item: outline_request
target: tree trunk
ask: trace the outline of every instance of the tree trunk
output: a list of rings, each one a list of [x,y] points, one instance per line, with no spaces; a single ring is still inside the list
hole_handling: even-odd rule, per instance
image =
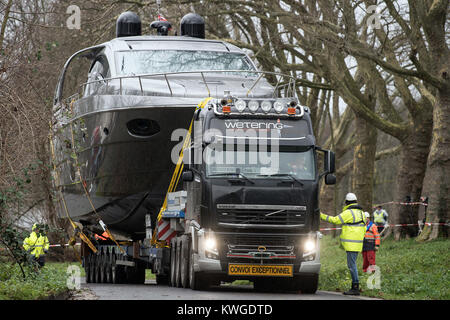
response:
[[[362,206],[364,211],[370,212],[372,207],[372,199],[375,159],[377,140],[377,129],[371,125],[365,120],[360,117],[356,116],[356,145],[354,151],[352,190],[357,196],[359,205]]]
[[[437,101],[433,113],[433,130],[431,148],[428,159],[427,168],[427,180],[430,182],[427,196],[429,197],[426,220],[426,222],[433,223],[441,223],[448,222],[450,207],[450,112],[450,82],[447,86],[438,92]],[[435,225],[430,226],[425,226],[423,231],[418,240],[430,240],[447,233],[447,226]],[[442,74],[443,78],[446,75]]]
[[[422,194],[422,190],[426,169],[427,157],[429,153],[432,125],[432,118],[430,114],[425,111],[416,117],[415,125],[411,129],[412,131],[404,141],[402,141],[402,145],[399,169],[397,174],[396,197],[396,201],[404,202],[409,198],[413,202],[417,202]],[[418,218],[418,206],[406,205],[395,205],[391,215],[390,224],[417,224]],[[406,237],[413,237],[417,235],[418,227],[398,227],[394,229],[394,236],[396,240]]]

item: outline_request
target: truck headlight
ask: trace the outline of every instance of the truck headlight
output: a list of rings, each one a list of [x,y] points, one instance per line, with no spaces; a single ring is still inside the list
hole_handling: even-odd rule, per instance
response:
[[[304,244],[304,253],[310,253],[314,251],[315,251],[316,245],[315,241],[311,240],[313,239],[308,239]]]
[[[217,243],[215,239],[213,238],[207,238],[205,241],[205,249],[209,251],[217,251]]]
[[[217,247],[217,243],[216,239],[212,236],[210,235],[205,238],[204,246],[205,252],[206,257],[212,259],[218,259],[219,257],[218,249]]]
[[[305,240],[303,244],[303,260],[306,261],[311,261],[315,259],[317,247],[316,249],[316,240],[313,238],[309,238]]]

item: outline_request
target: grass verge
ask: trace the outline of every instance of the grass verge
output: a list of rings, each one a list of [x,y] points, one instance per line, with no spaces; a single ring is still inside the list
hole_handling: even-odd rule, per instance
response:
[[[450,240],[440,239],[428,242],[418,242],[414,239],[398,241],[389,240],[382,240],[381,247],[376,256],[376,263],[379,268],[379,290],[375,286],[370,290],[369,285],[376,285],[376,274],[366,274],[362,272],[362,255],[360,254],[357,261],[360,283],[362,290],[362,295],[386,299],[415,300],[450,300]],[[342,292],[348,290],[351,285],[351,279],[347,266],[345,250],[338,248],[339,237],[324,236],[321,243],[321,260],[322,266],[319,279],[319,290],[336,291]]]
[[[66,269],[71,265],[75,265],[80,267],[80,263],[55,263],[49,262],[37,273],[27,272],[27,277],[24,281],[20,269],[17,265],[8,263],[0,263],[0,300],[31,300],[46,299],[52,296],[57,296],[69,291],[67,284],[67,280],[69,276]]]

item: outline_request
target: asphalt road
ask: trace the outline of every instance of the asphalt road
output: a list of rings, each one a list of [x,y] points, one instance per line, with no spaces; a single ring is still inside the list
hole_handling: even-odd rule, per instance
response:
[[[366,297],[362,297],[346,296],[341,293],[337,293],[324,291],[317,291],[316,294],[304,294],[293,292],[263,293],[254,291],[252,285],[231,285],[223,284],[217,287],[213,287],[205,291],[196,291],[189,289],[177,288],[160,285],[158,286],[154,280],[147,280],[144,285],[124,284],[115,285],[111,284],[86,284],[84,277],[81,281],[81,292],[74,296],[72,300],[174,300],[240,300],[244,301],[249,300],[346,300],[352,300],[371,299]]]

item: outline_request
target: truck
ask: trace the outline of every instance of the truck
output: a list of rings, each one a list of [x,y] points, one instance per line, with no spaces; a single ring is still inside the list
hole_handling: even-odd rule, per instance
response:
[[[59,215],[71,220],[76,232],[82,239],[81,255],[87,282],[114,283],[145,283],[145,269],[151,269],[158,284],[203,290],[210,286],[239,279],[253,281],[255,289],[264,291],[276,288],[314,293],[317,289],[320,268],[319,189],[322,177],[327,185],[335,183],[334,152],[318,147],[313,132],[310,110],[298,102],[295,77],[274,72],[260,72],[241,49],[222,41],[204,39],[204,21],[199,15],[189,14],[181,20],[181,36],[167,36],[170,25],[167,21],[158,21],[152,24],[158,31],[158,36],[141,36],[140,18],[127,11],[119,17],[117,24],[117,38],[106,43],[81,50],[68,59],[62,71],[55,95],[55,127],[52,147],[54,158],[55,188],[60,196]],[[89,62],[88,81],[79,87],[83,90],[64,99],[65,83],[71,64],[84,58]]]
[[[225,91],[225,96],[196,111],[194,117],[198,122],[197,137],[183,155],[184,169],[181,177],[183,186],[182,191],[169,193],[171,204],[162,212],[161,220],[169,220],[173,233],[166,246],[153,250],[150,259],[155,274],[169,276],[168,283],[174,286],[195,289],[204,289],[209,286],[241,279],[251,280],[257,290],[271,290],[275,288],[313,293],[317,290],[320,267],[320,244],[318,195],[320,178],[325,176],[325,183],[334,184],[334,153],[316,146],[308,108],[302,106],[292,97],[277,99],[258,99],[234,97]],[[324,169],[320,171],[317,165],[318,154],[323,154]],[[258,105],[257,109],[251,112],[252,105]]]

